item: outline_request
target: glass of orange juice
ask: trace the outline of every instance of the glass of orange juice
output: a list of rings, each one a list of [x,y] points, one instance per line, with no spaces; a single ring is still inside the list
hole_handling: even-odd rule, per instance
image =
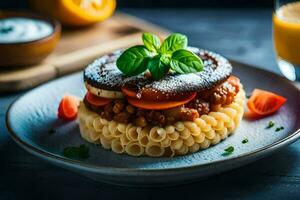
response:
[[[281,71],[288,79],[292,80],[296,80],[300,81],[300,0],[275,0],[275,10],[273,16],[273,34],[274,46],[277,57],[277,62],[279,67]]]

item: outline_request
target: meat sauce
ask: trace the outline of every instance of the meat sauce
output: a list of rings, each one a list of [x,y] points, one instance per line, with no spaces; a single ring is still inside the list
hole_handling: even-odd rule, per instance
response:
[[[99,114],[106,119],[110,121],[114,120],[121,123],[133,123],[138,126],[143,127],[150,125],[164,126],[169,124],[173,124],[179,121],[192,121],[204,114],[208,114],[213,106],[218,105],[225,105],[229,104],[233,102],[234,98],[238,92],[238,87],[227,81],[211,89],[198,93],[196,97],[191,101],[184,105],[169,109],[163,110],[148,110],[142,109],[135,107],[128,103],[126,99],[121,99],[115,100],[104,106],[94,106],[84,99],[84,103],[87,108]]]

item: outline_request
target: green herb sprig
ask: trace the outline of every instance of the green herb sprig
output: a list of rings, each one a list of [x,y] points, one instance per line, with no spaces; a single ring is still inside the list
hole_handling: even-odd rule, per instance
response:
[[[242,144],[245,144],[249,142],[250,141],[246,138],[242,140]]]
[[[234,151],[234,147],[232,146],[227,147],[229,148],[224,149],[224,154],[223,152],[222,156],[227,156],[231,155]]]
[[[282,125],[281,127],[277,127],[275,130],[275,132],[277,132],[285,129],[284,128]]]
[[[67,147],[63,150],[63,154],[65,157],[79,159],[87,159],[89,156],[89,148],[85,145],[83,144],[81,145],[77,147],[78,146],[73,146]]]
[[[270,129],[271,128],[276,124],[272,121],[269,121],[269,122],[265,129]]]
[[[140,45],[134,46],[124,51],[120,57],[118,58],[116,63],[119,70],[123,73],[128,76],[133,76],[142,73],[148,69],[152,75],[153,79],[158,80],[160,79],[171,70],[180,74],[191,73],[199,72],[203,70],[203,63],[199,56],[190,51],[186,49],[188,44],[188,40],[186,36],[178,33],[174,33],[168,36],[162,43],[158,36],[150,33],[143,33],[142,38],[144,45]]]

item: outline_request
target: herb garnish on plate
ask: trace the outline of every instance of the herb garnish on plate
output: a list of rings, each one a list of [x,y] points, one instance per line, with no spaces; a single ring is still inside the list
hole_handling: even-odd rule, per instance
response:
[[[249,140],[246,138],[242,140],[242,144],[244,144],[248,143]]]
[[[282,126],[280,127],[278,127],[274,130],[277,132],[283,130],[285,128]]]
[[[264,129],[269,129],[275,126],[275,123],[273,121],[269,121],[268,126]],[[275,133],[276,132],[283,130],[285,128],[282,126],[278,127],[275,129]]]
[[[227,156],[231,155],[234,151],[234,147],[233,146],[229,146],[229,147],[223,150],[226,151],[221,155],[223,156]]]
[[[188,44],[188,40],[186,36],[178,33],[174,33],[167,37],[162,43],[158,36],[150,33],[143,33],[142,37],[144,45],[140,45],[134,46],[124,51],[118,59],[116,63],[119,70],[123,72],[125,75],[132,76],[140,74],[144,72],[148,69],[151,73],[153,79],[158,80],[160,79],[171,70],[175,72],[180,74],[191,73],[199,72],[203,70],[203,63],[200,57],[190,51],[186,49]]]
[[[268,129],[272,128],[275,124],[273,121],[269,121],[268,125],[267,125],[266,129]]]
[[[66,157],[71,158],[83,159],[87,159],[89,156],[89,148],[85,145],[83,144],[77,147],[75,146],[66,147],[63,151],[63,155]]]

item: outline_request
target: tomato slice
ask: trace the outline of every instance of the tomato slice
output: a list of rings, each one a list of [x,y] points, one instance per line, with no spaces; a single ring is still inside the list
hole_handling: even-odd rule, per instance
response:
[[[237,93],[239,90],[239,85],[240,81],[239,78],[238,78],[235,76],[231,75],[227,80],[228,84],[229,82],[234,88],[235,86]]]
[[[113,100],[106,98],[100,97],[95,95],[90,92],[87,92],[86,96],[85,97],[87,101],[91,104],[95,106],[103,106],[111,102]]]
[[[129,103],[136,107],[144,109],[155,110],[162,110],[176,107],[187,103],[196,97],[196,93],[193,93],[193,94],[189,96],[185,99],[184,100],[180,100],[160,101],[151,101],[145,100],[129,97],[127,99]]]
[[[78,110],[79,100],[77,97],[70,95],[65,95],[62,99],[59,105],[58,112],[58,117],[65,120],[74,120],[77,116]]]
[[[151,88],[143,88],[138,92],[125,86],[123,86],[121,90],[125,95],[126,96],[133,98],[142,99],[142,100],[151,101],[167,101],[175,99],[178,101],[183,101],[189,97],[195,94],[196,92],[177,93],[171,94],[167,94],[163,92],[159,92]]]
[[[262,116],[269,115],[276,112],[286,101],[286,98],[283,97],[274,93],[268,91],[257,89],[255,89],[252,94],[250,98],[247,103],[249,110],[257,114]]]
[[[137,98],[137,93],[135,91],[131,90],[127,87],[122,87],[121,89],[124,94],[129,97],[136,98]]]

